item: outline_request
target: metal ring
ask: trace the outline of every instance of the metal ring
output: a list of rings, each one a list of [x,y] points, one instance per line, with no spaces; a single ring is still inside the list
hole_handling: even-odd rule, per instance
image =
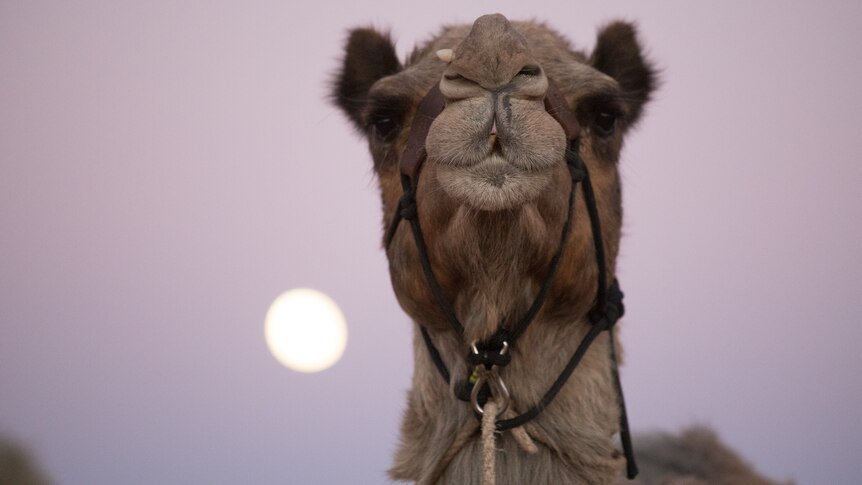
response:
[[[491,380],[487,378],[489,370],[481,369],[484,366],[480,365],[473,370],[479,373],[471,391],[470,398],[471,404],[476,412],[480,415],[484,415],[484,411],[478,402],[479,392],[487,380],[491,388],[491,397],[496,398],[501,401],[499,413],[501,414],[508,409],[510,402],[510,392],[499,374],[495,372],[498,366],[491,366],[490,372],[494,372]],[[503,341],[499,355],[504,355],[508,352],[509,346],[508,341]],[[475,341],[470,344],[472,352],[477,355],[480,354]]]
[[[495,375],[493,381],[492,388],[496,387],[496,391],[492,391],[492,393],[498,402],[499,406],[499,414],[503,413],[508,409],[510,402],[510,395],[509,391],[501,377],[499,375]]]
[[[486,379],[483,375],[477,378],[477,379],[471,391],[470,400],[473,407],[476,412],[480,415],[484,415],[484,411],[482,407],[478,402],[478,398],[479,392],[481,388],[485,383]]]
[[[487,380],[491,388],[491,394],[492,398],[499,402],[500,408],[498,412],[501,414],[507,410],[510,404],[510,392],[500,376],[495,374],[490,381],[484,375],[478,377],[471,391],[470,400],[471,404],[476,412],[480,415],[484,415],[484,411],[482,407],[478,402],[478,397],[482,386],[483,386]]]

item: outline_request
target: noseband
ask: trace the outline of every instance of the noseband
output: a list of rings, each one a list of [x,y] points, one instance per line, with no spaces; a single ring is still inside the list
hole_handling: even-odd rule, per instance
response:
[[[596,302],[587,315],[592,326],[558,377],[540,400],[523,413],[509,419],[496,420],[495,427],[499,431],[518,427],[538,416],[556,397],[598,335],[609,330],[611,368],[620,408],[620,435],[627,463],[627,477],[632,480],[638,473],[633,452],[624,399],[619,376],[616,351],[611,329],[624,312],[623,295],[615,278],[608,286],[605,264],[605,253],[596,201],[587,168],[579,153],[580,125],[562,95],[550,81],[544,102],[546,110],[560,123],[567,137],[566,163],[572,182],[568,200],[568,208],[558,247],[550,262],[547,274],[532,304],[512,329],[499,328],[491,338],[481,343],[469,343],[464,340],[464,328],[446,297],[433,271],[419,221],[416,197],[421,166],[426,157],[425,141],[432,123],[445,107],[445,100],[437,84],[428,92],[419,105],[400,164],[403,193],[385,237],[385,242],[388,250],[402,219],[409,221],[425,277],[436,303],[453,329],[470,349],[465,360],[474,367],[473,375],[456,387],[456,398],[471,402],[477,417],[483,414],[483,407],[491,395],[502,400],[501,407],[508,406],[509,392],[496,369],[507,365],[511,359],[511,350],[542,308],[557,271],[571,229],[576,185],[581,184],[589,216],[598,272]],[[429,354],[443,379],[450,385],[451,375],[424,325],[419,324],[421,333]]]

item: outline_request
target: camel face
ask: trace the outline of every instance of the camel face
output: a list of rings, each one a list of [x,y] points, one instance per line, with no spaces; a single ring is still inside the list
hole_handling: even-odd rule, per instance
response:
[[[446,98],[446,107],[434,122],[426,140],[428,159],[424,170],[432,173],[432,188],[441,190],[456,203],[487,212],[511,209],[533,201],[549,188],[550,181],[562,173],[566,143],[562,128],[544,108],[543,101],[550,78],[565,94],[583,126],[582,155],[587,162],[613,164],[618,159],[623,133],[636,119],[653,86],[652,70],[642,61],[631,25],[620,23],[610,25],[601,35],[592,59],[572,50],[565,39],[540,24],[519,22],[510,23],[502,14],[481,16],[472,26],[447,27],[441,35],[413,53],[404,68],[400,65],[389,38],[369,29],[356,29],[350,36],[344,66],[336,82],[334,99],[367,136],[384,191],[397,187],[397,165],[419,100],[436,83]],[[437,50],[451,51],[441,59]],[[384,193],[384,203],[391,199]]]
[[[420,216],[432,254],[436,272],[453,302],[465,294],[465,326],[480,336],[488,333],[508,315],[517,315],[546,269],[565,218],[570,182],[565,163],[566,138],[561,126],[545,109],[544,98],[550,82],[561,92],[581,125],[580,152],[591,173],[599,201],[609,269],[613,271],[621,224],[621,199],[617,164],[624,134],[636,122],[654,84],[653,70],[643,59],[632,25],[614,22],[602,30],[590,57],[573,49],[563,37],[539,23],[509,21],[500,14],[480,17],[473,25],[446,27],[438,37],[416,49],[402,67],[388,37],[370,29],[354,29],[347,43],[343,66],[336,79],[333,98],[368,140],[381,190],[385,226],[392,220],[402,191],[398,166],[421,99],[437,84],[445,98],[445,109],[434,119],[425,142],[427,157],[422,167],[417,196]],[[432,327],[442,319],[424,285],[408,231],[399,231],[389,251],[391,277],[401,305],[414,318]],[[586,266],[591,253],[589,230],[583,207],[576,207],[576,218],[561,284],[553,288],[548,311],[569,312],[588,306],[592,284]],[[484,294],[489,283],[497,286],[495,295]]]

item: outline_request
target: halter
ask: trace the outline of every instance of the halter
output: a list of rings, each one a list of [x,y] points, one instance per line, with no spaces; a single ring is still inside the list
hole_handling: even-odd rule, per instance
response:
[[[560,93],[550,81],[544,102],[546,110],[560,123],[567,137],[566,163],[572,182],[568,200],[567,216],[562,230],[558,247],[550,262],[547,274],[531,306],[511,330],[500,328],[488,341],[467,343],[464,339],[464,328],[434,275],[419,220],[416,198],[421,166],[426,157],[425,142],[430,126],[445,107],[445,100],[437,84],[428,92],[419,105],[400,164],[403,193],[384,239],[388,250],[402,219],[409,221],[424,275],[437,305],[453,330],[470,349],[465,360],[473,367],[473,374],[456,389],[456,397],[471,403],[477,418],[483,414],[483,407],[491,395],[501,400],[501,408],[507,408],[509,400],[509,391],[496,369],[508,365],[511,359],[511,350],[542,308],[557,271],[572,225],[574,201],[577,184],[581,183],[589,216],[598,272],[596,303],[587,314],[591,327],[558,377],[539,401],[522,414],[495,422],[496,430],[502,431],[521,426],[539,415],[556,397],[598,335],[606,330],[610,333],[615,323],[624,314],[623,295],[615,278],[608,286],[605,264],[605,253],[596,201],[588,170],[579,153],[580,124]],[[609,349],[612,371],[620,409],[620,435],[627,463],[627,478],[634,479],[638,472],[633,452],[625,404],[620,380],[614,339],[611,334]],[[424,325],[419,324],[421,333],[431,359],[447,384],[451,382],[450,372]]]

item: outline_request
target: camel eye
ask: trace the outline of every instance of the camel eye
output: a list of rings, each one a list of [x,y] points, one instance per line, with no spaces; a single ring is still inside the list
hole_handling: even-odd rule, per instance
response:
[[[410,99],[397,95],[375,94],[370,96],[367,114],[365,120],[365,125],[366,131],[375,141],[386,143],[393,141],[396,136],[403,125],[404,115],[410,107]]]
[[[541,69],[537,66],[524,66],[518,73],[519,76],[533,77],[537,76],[541,73]]]
[[[607,137],[613,134],[615,130],[617,117],[616,115],[610,112],[600,112],[594,122],[598,134],[603,137]]]
[[[371,125],[371,128],[374,135],[378,140],[386,142],[391,141],[397,131],[396,129],[398,125],[397,121],[393,118],[389,117],[381,117],[374,120]]]

